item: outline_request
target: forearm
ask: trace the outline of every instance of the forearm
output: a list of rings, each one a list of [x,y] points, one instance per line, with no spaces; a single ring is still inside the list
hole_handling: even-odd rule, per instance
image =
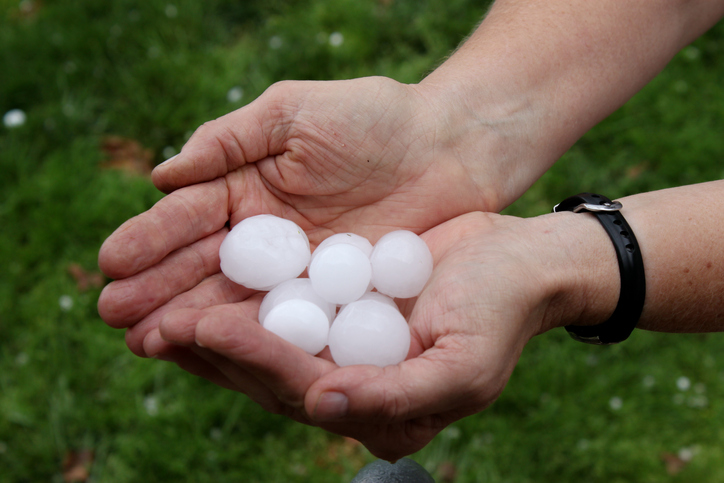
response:
[[[619,199],[623,205],[622,213],[629,223],[639,243],[644,262],[646,282],[646,299],[638,328],[670,332],[707,332],[724,330],[724,210],[717,209],[718,201],[724,199],[724,181],[705,183],[640,194]],[[549,247],[550,254],[559,253],[570,262],[555,279],[558,284],[551,297],[545,329],[568,324],[589,325],[602,322],[612,314],[618,300],[620,288],[618,264],[610,239],[593,215],[567,212],[545,215],[539,222],[557,236],[559,247]]]
[[[500,194],[504,204],[511,202],[558,159],[565,151],[589,129],[623,104],[662,70],[676,52],[710,28],[724,13],[724,2],[704,1],[619,1],[555,0],[542,2],[519,0],[498,0],[479,27],[454,55],[423,81],[419,86],[443,101],[442,116],[448,115],[449,131],[462,152],[468,152],[478,162],[490,155],[503,156],[509,161],[498,179],[510,179],[507,193]],[[510,145],[493,152],[482,152],[477,140],[490,138],[490,130]]]

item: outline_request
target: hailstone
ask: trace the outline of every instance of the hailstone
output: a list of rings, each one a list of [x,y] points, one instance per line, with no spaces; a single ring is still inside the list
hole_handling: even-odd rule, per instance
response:
[[[373,246],[367,238],[351,233],[339,233],[330,236],[320,243],[312,254],[312,261],[318,253],[327,247],[338,244],[347,244],[355,246],[359,249],[368,257],[372,254]]]
[[[315,251],[316,255],[309,266],[309,277],[315,291],[328,302],[341,305],[352,302],[360,298],[369,289],[371,280],[372,270],[369,258],[363,251],[351,244],[340,243],[325,247],[321,250]]]
[[[345,366],[359,364],[368,364],[384,367],[402,362],[406,357],[409,351],[411,340],[409,328],[405,319],[399,311],[386,303],[375,300],[361,300],[350,303],[339,313],[330,330],[328,342],[333,360],[340,366]]]
[[[370,258],[372,267],[372,285],[380,292],[394,298],[407,298],[414,297],[420,294],[432,272],[433,266],[433,258],[425,242],[413,232],[404,230],[397,230],[389,233],[380,238],[375,245]]]
[[[265,295],[261,304],[258,317],[259,322],[263,325],[266,317],[272,309],[281,303],[294,299],[301,300],[305,300],[313,303],[323,310],[331,324],[336,314],[336,306],[326,301],[315,292],[312,287],[311,280],[307,278],[296,278],[284,282],[278,285]]]
[[[232,228],[223,241],[219,251],[221,271],[234,282],[254,290],[269,290],[282,282],[298,277],[308,266],[311,256],[308,238],[303,230],[291,221],[271,215],[258,215],[245,219]]]
[[[291,299],[276,305],[267,315],[264,320],[263,327],[273,333],[310,354],[315,355],[322,351],[327,344],[330,327],[328,317],[320,307],[313,303],[305,300]]]

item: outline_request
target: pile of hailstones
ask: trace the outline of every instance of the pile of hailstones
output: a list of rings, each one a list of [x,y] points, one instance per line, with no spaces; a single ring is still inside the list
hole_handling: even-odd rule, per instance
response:
[[[267,291],[259,309],[259,321],[264,328],[315,356],[328,345],[333,359],[337,365],[371,364],[382,367],[396,364],[404,360],[409,350],[411,338],[409,328],[393,299],[415,297],[421,292],[432,272],[433,258],[425,242],[413,232],[402,230],[388,233],[373,246],[366,238],[350,233],[336,234],[326,239],[311,253],[308,239],[303,230],[291,221],[270,215],[259,215],[246,219],[234,226],[222,242],[219,253],[222,272],[234,282],[254,290]],[[309,278],[297,278],[308,268]]]

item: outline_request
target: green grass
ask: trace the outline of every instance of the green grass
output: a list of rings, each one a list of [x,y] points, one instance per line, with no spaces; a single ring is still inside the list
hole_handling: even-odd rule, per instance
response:
[[[414,83],[435,66],[478,23],[486,2],[447,0],[317,0],[110,1],[46,1],[28,15],[20,10],[35,3],[0,0],[0,114],[19,107],[27,114],[27,123],[13,130],[0,126],[0,447],[1,482],[62,481],[62,463],[67,454],[86,449],[94,450],[92,482],[182,481],[345,482],[372,456],[337,437],[267,414],[240,395],[217,388],[166,363],[136,358],[125,347],[122,332],[105,327],[95,311],[99,288],[81,291],[67,270],[71,263],[93,272],[99,245],[122,221],[150,207],[161,196],[145,178],[103,169],[102,138],[113,134],[140,141],[158,162],[179,148],[198,125],[249,102],[273,82],[284,79],[334,79],[376,74]],[[453,425],[414,457],[442,480],[445,463],[457,468],[455,482],[628,481],[721,482],[724,363],[720,335],[672,335],[637,332],[627,344],[606,349],[572,343],[561,330],[532,340],[502,397],[489,410]],[[600,191],[611,197],[724,177],[724,25],[720,25],[677,56],[668,68],[633,100],[589,133],[507,213],[529,216],[544,213],[560,199],[583,190]],[[694,455],[678,474],[668,474],[661,455],[683,449]],[[234,86],[243,89],[243,99],[229,103],[226,95]],[[332,32],[342,32],[345,43],[335,48],[327,40]],[[685,391],[676,386],[682,376],[691,382]]]

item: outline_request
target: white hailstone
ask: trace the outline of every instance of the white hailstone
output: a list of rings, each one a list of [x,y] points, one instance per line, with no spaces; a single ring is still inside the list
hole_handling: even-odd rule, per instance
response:
[[[700,394],[688,397],[687,404],[688,406],[694,408],[705,408],[708,404],[708,399],[705,395]]]
[[[273,308],[280,304],[289,300],[304,300],[313,303],[323,310],[328,319],[330,326],[334,319],[336,312],[336,306],[326,301],[315,292],[312,286],[310,278],[296,278],[281,283],[266,294],[260,306],[258,320],[263,325],[266,317]]]
[[[315,291],[328,302],[336,304],[347,304],[360,298],[368,289],[371,280],[372,270],[369,257],[360,249],[350,244],[338,243],[319,250],[309,266],[309,277]]]
[[[311,257],[308,238],[302,229],[291,221],[271,215],[258,215],[245,219],[236,225],[227,235],[221,245],[219,253],[221,270],[230,279],[236,283],[255,290],[269,290],[284,281],[298,277],[306,268]]]
[[[263,327],[278,336],[312,355],[318,354],[326,346],[330,329],[328,316],[320,307],[310,301],[295,299],[280,302],[265,317]]]
[[[312,260],[314,260],[316,254],[327,247],[339,244],[347,244],[352,245],[359,249],[369,258],[374,248],[367,238],[351,233],[338,233],[327,238],[319,244],[312,254]]]
[[[409,351],[411,339],[409,327],[405,319],[399,311],[385,303],[373,300],[361,300],[349,304],[339,313],[330,330],[329,337],[329,345],[332,357],[337,365],[344,366],[359,364],[369,364],[383,367],[400,363],[405,359]]]
[[[21,126],[26,122],[26,116],[25,112],[20,109],[11,109],[13,110],[7,111],[3,117],[3,124],[8,128],[13,128]]]
[[[173,157],[177,154],[178,154],[175,148],[174,147],[169,145],[163,148],[162,153],[164,159],[168,159]]]
[[[235,103],[241,100],[244,94],[244,90],[239,86],[235,86],[230,89],[227,93],[226,99],[230,103]]]
[[[609,405],[611,409],[616,411],[621,409],[623,405],[623,401],[620,397],[614,396],[609,401]]]
[[[656,380],[654,376],[650,375],[646,375],[643,379],[642,382],[645,388],[650,388],[654,386],[656,382]]]
[[[375,245],[370,258],[372,266],[372,283],[379,292],[395,298],[407,298],[414,297],[420,294],[432,272],[433,266],[433,258],[425,242],[413,232],[402,230],[397,230],[384,235]]]
[[[177,17],[178,13],[178,9],[175,5],[171,4],[167,4],[165,8],[165,13],[168,18],[173,18]]]
[[[25,366],[29,362],[30,358],[28,354],[24,352],[20,352],[16,357],[15,359],[15,363],[19,366]]]
[[[684,58],[690,61],[693,61],[699,59],[701,55],[701,52],[697,47],[693,46],[689,46],[685,48],[681,51],[681,52]]]
[[[149,416],[154,416],[158,415],[159,411],[159,405],[158,400],[154,395],[150,395],[144,398],[143,404],[146,411]]]
[[[392,298],[380,293],[376,292],[368,292],[358,299],[358,301],[367,300],[373,300],[378,302],[385,303],[396,310],[400,310]],[[340,306],[340,312],[346,308],[348,304]]]
[[[694,457],[696,452],[694,448],[688,447],[684,447],[679,450],[677,454],[679,458],[680,459],[685,462],[690,462],[693,458]]]
[[[344,41],[344,37],[342,33],[338,32],[333,32],[329,37],[329,41],[330,45],[334,47],[338,47],[342,45]]]
[[[72,297],[68,295],[62,295],[61,297],[60,295],[58,302],[61,309],[61,310],[66,312],[71,310],[74,306],[74,302]]]
[[[677,379],[676,384],[678,389],[682,391],[686,391],[690,388],[691,384],[690,380],[687,377],[683,376]]]
[[[282,47],[283,43],[283,39],[280,36],[277,35],[273,36],[269,39],[269,44],[270,48],[276,50]]]

